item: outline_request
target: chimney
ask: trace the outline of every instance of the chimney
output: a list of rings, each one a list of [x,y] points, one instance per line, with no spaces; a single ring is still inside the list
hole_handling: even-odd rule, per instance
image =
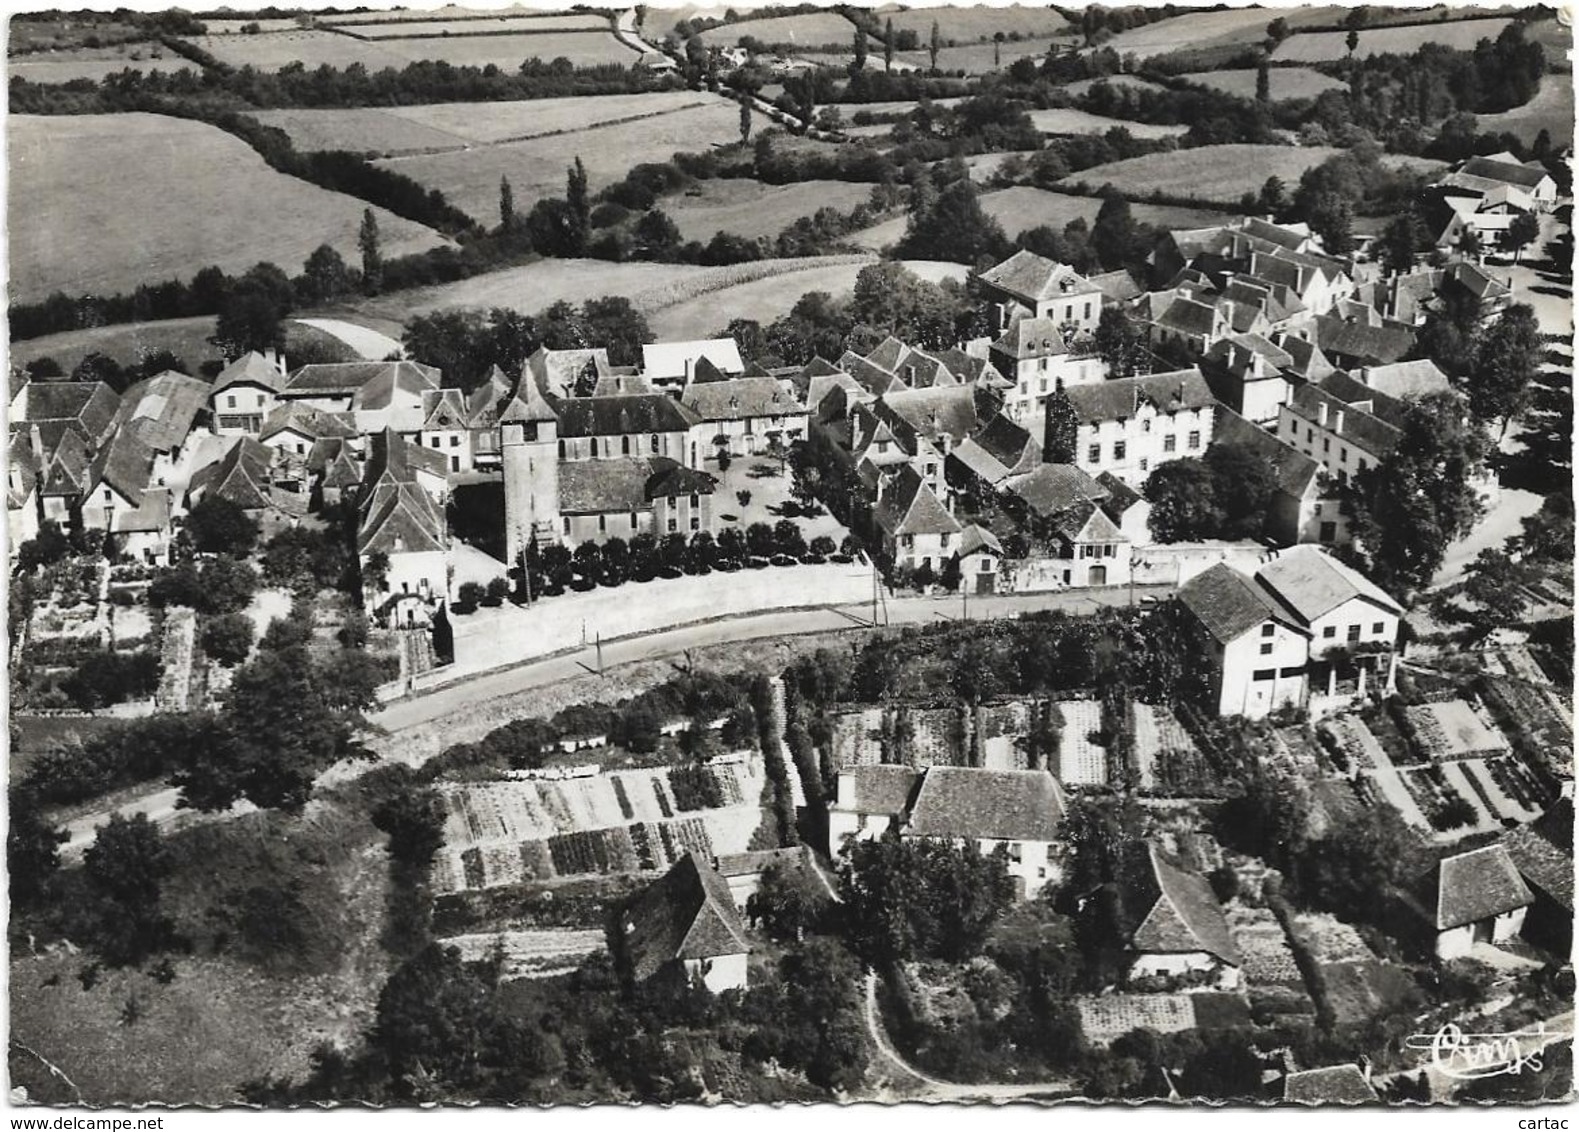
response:
[[[36,468],[42,472],[45,464],[45,453],[40,426],[37,422],[33,422],[30,427],[30,437],[34,463]]]
[[[1328,417],[1328,406],[1324,400],[1318,406],[1318,423],[1324,427],[1327,425]]]
[[[684,384],[690,385],[694,375],[695,359],[687,357],[684,362],[684,370],[683,374]]]
[[[837,776],[837,780],[835,798],[836,802],[845,807],[853,807],[856,801],[855,775],[849,771],[841,771]]]
[[[1333,431],[1337,433],[1341,433],[1343,428],[1344,420],[1344,414],[1343,410],[1336,410],[1333,425]]]
[[[916,368],[914,364],[908,364],[903,367],[903,378],[907,387],[914,388],[916,372]]]

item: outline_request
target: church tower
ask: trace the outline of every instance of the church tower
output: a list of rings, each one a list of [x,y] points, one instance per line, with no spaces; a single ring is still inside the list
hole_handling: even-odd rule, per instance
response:
[[[559,491],[558,414],[538,386],[530,370],[524,368],[515,392],[500,417],[501,443],[504,478],[505,525],[507,560],[513,566],[524,548],[535,539],[539,546],[559,541]]]

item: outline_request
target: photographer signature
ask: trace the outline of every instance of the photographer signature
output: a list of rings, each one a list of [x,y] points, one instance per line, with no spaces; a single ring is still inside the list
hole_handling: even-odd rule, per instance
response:
[[[1545,1047],[1557,1041],[1570,1039],[1571,1035],[1548,1031],[1543,1020],[1532,1029],[1502,1034],[1465,1032],[1456,1024],[1448,1023],[1432,1034],[1412,1034],[1406,1041],[1406,1048],[1429,1051],[1432,1066],[1445,1076],[1460,1080],[1474,1080],[1503,1075],[1518,1075],[1527,1069],[1536,1072],[1542,1070]]]

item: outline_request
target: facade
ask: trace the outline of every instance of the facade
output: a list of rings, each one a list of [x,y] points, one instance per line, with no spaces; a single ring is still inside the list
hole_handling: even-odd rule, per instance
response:
[[[1067,266],[1023,250],[980,275],[982,290],[997,317],[994,324],[1001,333],[1020,317],[1050,320],[1057,327],[1072,326],[1077,334],[1090,334],[1098,327],[1104,296],[1102,289]]]
[[[1023,428],[1041,420],[1048,397],[1059,385],[1072,386],[1096,383],[1105,380],[1108,374],[1108,366],[1094,351],[1091,336],[1067,325],[1061,326],[1049,318],[1025,317],[1013,323],[990,347],[989,357],[995,369],[1006,377],[1013,386],[1006,392],[1004,413]]]
[[[943,564],[956,552],[962,527],[928,484],[907,463],[877,477],[875,506],[871,509],[876,533],[885,555],[895,568],[941,571]]]
[[[808,410],[790,382],[770,377],[738,377],[712,381],[693,380],[682,391],[679,402],[699,419],[689,439],[690,448],[706,457],[759,455],[767,451],[775,440],[786,448],[807,436]]]
[[[1527,909],[1535,900],[1505,848],[1500,842],[1443,859],[1438,865],[1436,876],[1435,927],[1436,931],[1435,955],[1442,961],[1468,957],[1477,945],[1510,942],[1521,932]]]
[[[222,435],[248,435],[256,437],[262,430],[264,422],[278,405],[278,393],[288,377],[283,358],[255,352],[250,352],[229,365],[216,376],[209,398],[216,432]]]
[[[1317,543],[1327,546],[1343,546],[1349,541],[1348,523],[1336,492],[1329,489],[1329,481],[1319,462],[1298,448],[1228,409],[1220,408],[1216,415],[1214,443],[1232,445],[1257,453],[1270,464],[1276,477],[1276,489],[1268,509],[1265,537],[1279,546],[1291,546],[1300,543]]]
[[[1079,420],[1075,464],[1093,477],[1108,472],[1134,487],[1143,484],[1152,469],[1161,463],[1186,456],[1200,456],[1212,441],[1216,400],[1198,367],[1190,369],[1110,381],[1066,390]]]
[[[835,857],[849,840],[868,840],[880,837],[898,824],[908,810],[922,772],[908,766],[888,765],[851,766],[839,772],[834,799],[829,803],[828,824],[828,853]]]
[[[1206,879],[1170,863],[1155,845],[1147,843],[1127,847],[1121,880],[1122,906],[1127,916],[1128,980],[1159,979],[1198,982],[1229,991],[1239,986],[1241,960],[1221,907]]]
[[[990,770],[970,767],[932,766],[926,770],[901,831],[902,837],[936,839],[962,845],[975,844],[985,855],[1003,849],[1018,895],[1023,899],[1034,899],[1048,883],[1056,883],[1061,872],[1051,852],[1066,808],[1062,790],[1051,772],[1036,770]]]

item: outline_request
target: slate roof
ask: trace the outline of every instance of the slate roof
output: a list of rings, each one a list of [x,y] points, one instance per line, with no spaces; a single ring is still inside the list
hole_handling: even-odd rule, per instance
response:
[[[193,474],[189,487],[189,495],[227,500],[246,510],[261,510],[271,505],[270,476],[275,450],[249,437],[240,437],[220,459]]]
[[[934,765],[926,770],[904,831],[909,836],[1051,842],[1056,839],[1065,808],[1062,792],[1054,776],[1045,770],[998,770]]]
[[[962,530],[958,555],[963,558],[979,551],[985,551],[1001,557],[1003,553],[1002,545],[991,530],[977,524],[970,524]]]
[[[248,384],[260,386],[276,393],[284,386],[286,379],[275,364],[254,350],[235,360],[217,374],[211,390],[211,395],[217,394],[233,385]]]
[[[853,797],[847,798],[841,795],[836,799],[835,808],[850,812],[896,815],[904,813],[908,808],[921,772],[908,766],[888,765],[865,765],[847,768],[840,773],[840,779],[849,776],[853,785]]]
[[[953,448],[948,457],[967,469],[969,473],[989,486],[996,486],[1010,475],[1010,470],[995,456],[982,447],[975,439],[968,437]]]
[[[1026,250],[1022,250],[981,274],[982,280],[1014,295],[1035,301],[1043,300],[1067,294],[1076,295],[1097,290],[1089,281],[1069,267]]]
[[[567,438],[674,432],[683,432],[702,421],[695,411],[663,394],[650,394],[611,397],[561,398],[557,403],[560,436]],[[513,419],[508,411],[503,419]]]
[[[1400,430],[1371,412],[1356,407],[1350,400],[1335,395],[1322,386],[1308,384],[1293,390],[1288,406],[1296,415],[1312,424],[1334,431],[1365,452],[1379,460],[1389,455],[1400,437]],[[1327,405],[1327,424],[1320,425],[1322,404]],[[1337,428],[1336,414],[1339,410],[1344,413],[1342,428]],[[1329,382],[1336,373],[1323,380]]]
[[[927,534],[956,533],[961,529],[959,524],[938,499],[936,495],[908,463],[886,477],[881,494],[874,509],[874,519],[891,536]]]
[[[635,898],[625,910],[625,945],[636,981],[644,981],[661,972],[670,962],[707,959],[750,953],[750,944],[724,877],[701,862],[694,853],[687,853],[665,874]]]
[[[1270,619],[1284,621],[1270,600],[1255,583],[1225,563],[1217,563],[1187,581],[1179,588],[1178,598],[1219,644],[1226,645]]]
[[[1138,489],[1132,487],[1110,471],[1104,471],[1096,477],[1097,483],[1108,492],[1108,497],[1102,501],[1102,509],[1114,518],[1119,519],[1135,504],[1143,501],[1144,497]]]
[[[467,426],[467,408],[462,391],[457,388],[424,390],[421,427],[424,431],[437,430],[464,430]]]
[[[1364,367],[1351,372],[1350,376],[1377,392],[1399,400],[1412,400],[1434,393],[1450,391],[1451,386],[1445,374],[1429,358],[1383,365]]]
[[[962,381],[996,389],[1012,388],[1013,384],[997,369],[989,359],[975,357],[955,348],[938,353],[939,360]]]
[[[553,350],[540,346],[523,364],[523,373],[531,372],[538,380],[539,386],[547,388],[557,395],[566,396],[573,395],[578,381],[585,376],[600,378],[610,370],[607,352],[605,348]]]
[[[979,423],[974,388],[967,385],[921,389],[904,389],[886,395],[872,405],[873,411],[898,431],[906,431],[934,440],[945,434],[955,444],[975,431]]]
[[[675,461],[660,457],[651,460],[653,471],[644,488],[647,500],[693,494],[704,495],[713,493],[717,483],[716,478],[705,472],[689,468]]]
[[[1437,876],[1436,927],[1441,931],[1484,920],[1528,905],[1533,902],[1533,896],[1521,877],[1504,844],[1499,842],[1443,859],[1439,864]]]
[[[1198,409],[1214,404],[1216,400],[1197,366],[1188,369],[1069,387],[1066,392],[1082,424],[1127,419],[1135,415],[1140,403],[1151,403],[1161,412]]]
[[[116,431],[94,457],[89,468],[87,480],[89,492],[96,491],[101,483],[108,483],[134,506],[140,505],[144,492],[148,490],[156,453],[131,428],[123,428]]]
[[[1465,288],[1482,301],[1499,298],[1511,294],[1510,288],[1503,282],[1494,278],[1477,265],[1461,261],[1453,264],[1445,270],[1445,279]]]
[[[685,378],[687,370],[686,363],[705,358],[725,373],[738,374],[745,368],[737,344],[732,338],[646,344],[642,346],[642,373],[650,380],[676,380]]]
[[[83,494],[92,483],[93,462],[88,451],[87,444],[79,432],[69,427],[59,436],[52,453],[47,456],[40,494],[51,496],[75,496]]]
[[[1013,469],[1024,460],[1041,461],[1040,447],[1029,432],[1000,412],[988,420],[970,439],[1006,468]]]
[[[1216,307],[1187,298],[1179,298],[1168,306],[1156,320],[1156,325],[1188,335],[1210,336],[1217,327],[1217,312]]]
[[[1146,953],[1173,953],[1206,952],[1235,967],[1241,962],[1222,909],[1205,877],[1186,872],[1167,861],[1154,845],[1146,844],[1132,848],[1123,879],[1125,912],[1131,917],[1140,917],[1131,930],[1130,945],[1135,951]]]
[[[58,421],[71,423],[89,444],[96,445],[103,440],[115,423],[122,399],[104,382],[40,382],[29,383],[26,399],[26,420],[31,423]]]
[[[864,358],[848,350],[840,357],[839,368],[846,373],[863,389],[874,396],[882,396],[890,392],[905,390],[906,386],[896,373],[868,361]]]
[[[8,477],[7,503],[9,510],[18,510],[32,497],[38,486],[39,476],[37,468],[37,457],[33,452],[30,438],[25,434],[14,437],[7,452],[8,468],[12,475]],[[13,489],[10,482],[14,476],[17,486]]]
[[[209,387],[206,382],[172,371],[166,371],[131,386],[124,394],[116,418],[116,428],[122,432],[131,431],[153,451],[167,453],[179,448],[186,440],[196,416],[207,406]]]
[[[1116,543],[1129,541],[1124,534],[1096,503],[1084,502],[1063,512],[1055,523],[1056,532],[1071,543]]]
[[[685,389],[680,402],[704,421],[728,421],[795,414],[805,411],[805,406],[787,390],[786,385],[771,377],[726,379],[705,383],[694,382]]]
[[[1088,276],[1088,281],[1102,292],[1106,300],[1116,302],[1127,302],[1140,296],[1144,290],[1127,269]]]
[[[560,510],[567,514],[591,514],[641,511],[648,507],[647,485],[654,473],[653,462],[646,458],[621,458],[562,462],[559,471]]]
[[[356,429],[338,414],[327,413],[298,402],[284,405],[277,408],[266,417],[263,423],[259,439],[265,440],[286,430],[293,430],[315,440],[334,438],[347,438],[357,435]]]
[[[1275,336],[1274,342],[1291,357],[1291,371],[1310,380],[1319,380],[1334,368],[1317,345],[1313,342],[1291,334],[1281,333]]]
[[[612,372],[601,375],[597,380],[590,395],[594,397],[604,397],[643,394],[653,394],[657,391],[646,377],[636,374]]]
[[[1529,883],[1539,888],[1570,913],[1574,907],[1574,861],[1572,853],[1555,844],[1533,826],[1522,826],[1508,833],[1503,840],[1507,853],[1520,875]]]
[[[418,481],[416,463],[429,463],[427,451],[403,439],[391,429],[370,437],[370,455],[365,468],[359,508],[361,515],[358,534],[358,550],[361,555],[381,550],[387,553],[443,551],[446,543],[444,514]]]
[[[1297,615],[1307,625],[1353,598],[1364,598],[1401,617],[1403,611],[1394,600],[1368,579],[1318,546],[1306,544],[1288,548],[1260,567],[1256,576],[1261,585]]]
[[[425,393],[439,387],[441,375],[436,368],[408,361],[385,363],[353,393],[351,407],[355,411],[379,411],[391,408],[402,398],[414,398],[420,403]]]
[[[288,396],[336,395],[355,394],[371,382],[378,381],[378,388],[391,390],[396,386],[421,388],[436,387],[439,383],[439,371],[432,367],[409,361],[387,362],[383,361],[363,362],[307,364],[295,371],[286,382],[283,391]],[[379,408],[388,405],[386,401],[382,404],[364,404],[362,408]]]
[[[1320,476],[1320,463],[1289,445],[1270,432],[1254,424],[1233,411],[1225,407],[1217,409],[1214,419],[1212,445],[1235,445],[1255,452],[1267,460],[1275,471],[1279,490],[1294,499],[1302,499]]]
[[[1057,323],[1050,318],[1028,317],[1017,320],[994,344],[993,348],[1017,360],[1059,356],[1068,353],[1068,349]]]
[[[1053,516],[1083,503],[1098,501],[1106,497],[1107,491],[1088,473],[1074,465],[1043,463],[1030,473],[1004,480],[1003,489],[1023,501],[1034,514],[1045,517]]]
[[[164,532],[169,529],[171,508],[169,489],[158,489],[145,492],[136,506],[131,509],[118,509],[113,513],[111,529],[117,533],[148,532]]]
[[[509,402],[499,415],[499,423],[559,421],[559,413],[542,390],[542,381],[527,368],[521,375]]]
[[[1415,333],[1402,328],[1367,326],[1324,315],[1314,320],[1316,342],[1326,354],[1347,356],[1371,364],[1387,364],[1400,360],[1415,343]]]
[[[1459,169],[1459,173],[1515,185],[1527,189],[1534,189],[1549,175],[1544,169],[1511,162],[1504,162],[1482,157],[1468,159]]]
[[[1356,1065],[1347,1064],[1291,1073],[1284,1078],[1284,1101],[1297,1104],[1314,1105],[1352,1105],[1376,1103],[1380,1100],[1375,1089]]]

